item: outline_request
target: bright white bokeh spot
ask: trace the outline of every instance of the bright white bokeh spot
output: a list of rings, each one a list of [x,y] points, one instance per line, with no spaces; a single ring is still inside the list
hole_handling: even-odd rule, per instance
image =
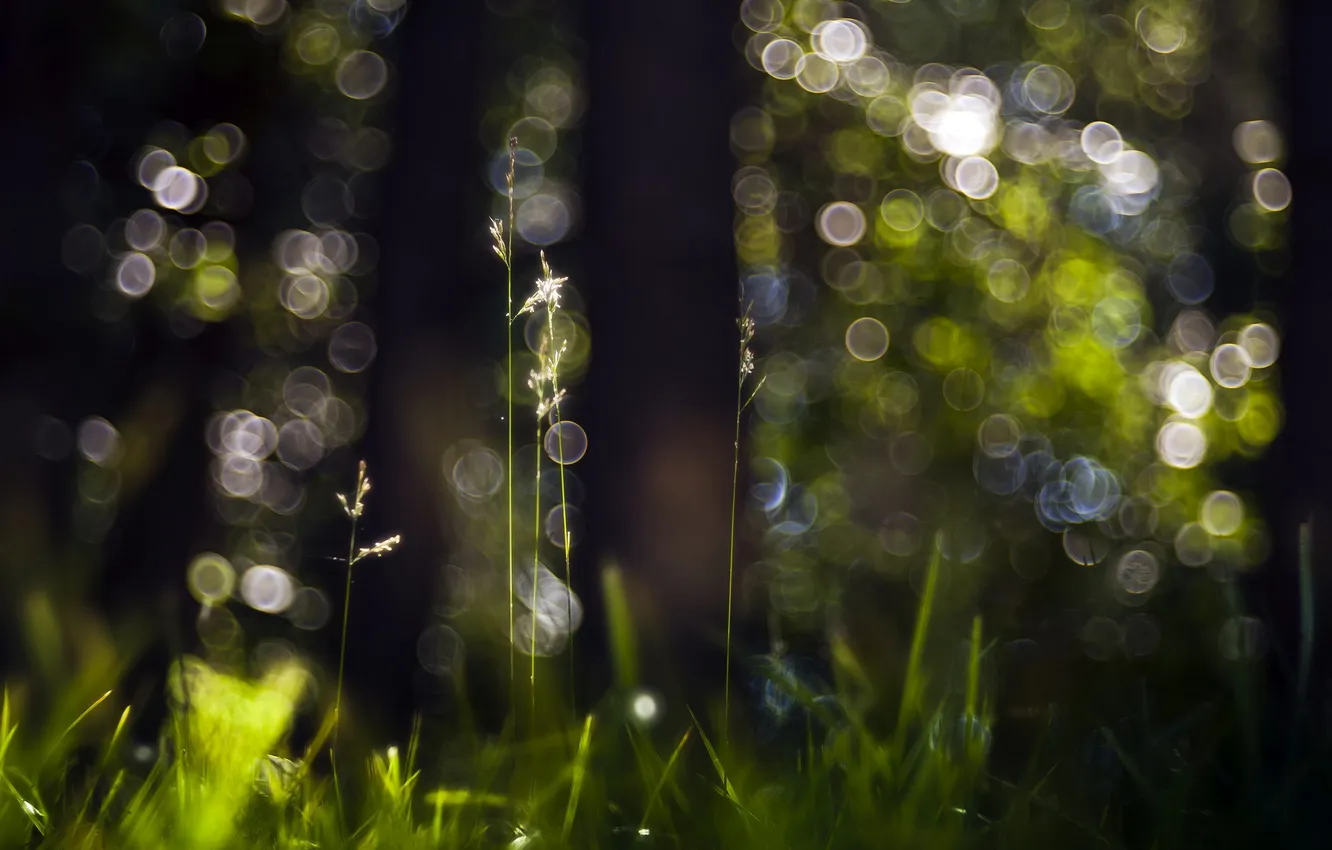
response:
[[[119,460],[122,450],[120,434],[112,424],[100,417],[91,417],[86,419],[78,426],[76,434],[76,445],[79,452],[84,458],[100,466],[112,466]]]
[[[1247,326],[1239,332],[1239,344],[1248,353],[1253,368],[1265,368],[1271,366],[1276,360],[1279,352],[1280,342],[1279,337],[1274,328],[1264,323],[1255,323]]]
[[[661,702],[653,693],[639,690],[632,695],[629,704],[629,710],[632,717],[637,723],[644,725],[650,725],[660,718],[661,712]]]
[[[328,307],[330,296],[328,285],[322,278],[309,274],[285,277],[279,286],[278,297],[281,304],[290,312],[297,317],[308,320],[318,318]]]
[[[1249,381],[1252,369],[1252,362],[1249,354],[1240,344],[1227,343],[1218,346],[1212,353],[1209,363],[1211,375],[1218,386],[1229,389],[1241,387]]]
[[[258,611],[275,614],[284,612],[291,606],[296,588],[293,579],[286,571],[274,566],[253,566],[244,572],[241,579],[241,596],[248,605]]]
[[[336,74],[337,87],[346,97],[357,100],[364,100],[373,97],[381,91],[387,82],[388,68],[383,58],[373,52],[360,50],[352,52],[340,62]]]
[[[1237,495],[1230,491],[1219,490],[1209,493],[1203,501],[1200,511],[1200,523],[1212,535],[1223,537],[1229,536],[1237,532],[1243,523],[1244,513],[1243,503]]]
[[[258,494],[264,484],[264,464],[256,459],[238,454],[231,454],[219,459],[216,464],[215,475],[216,483],[229,496],[235,498],[251,498]]]
[[[156,278],[156,268],[150,257],[135,251],[123,257],[117,264],[114,275],[115,287],[129,297],[138,298],[148,293],[153,286]]]
[[[1162,369],[1163,395],[1167,405],[1180,414],[1191,419],[1200,418],[1210,410],[1213,402],[1213,390],[1211,384],[1205,376],[1192,366],[1184,363],[1171,362]]]
[[[998,134],[998,95],[987,96],[994,90],[986,77],[975,76],[984,83],[969,86],[968,90],[950,95],[929,86],[920,86],[913,90],[910,101],[912,118],[928,135],[930,144],[940,152],[959,158],[986,154],[996,145]]]
[[[798,43],[790,39],[780,38],[771,42],[764,48],[761,59],[764,70],[771,76],[777,79],[786,80],[792,79],[796,76],[800,61],[804,55],[804,51]]]
[[[1233,134],[1233,143],[1238,156],[1244,161],[1251,164],[1263,164],[1279,160],[1283,153],[1283,142],[1279,131],[1271,122],[1264,120],[1245,121],[1238,125]]]
[[[175,157],[169,152],[161,148],[151,147],[144,150],[137,163],[135,175],[140,185],[151,191],[155,191],[168,168],[178,166]]]
[[[873,56],[862,56],[859,60],[845,68],[844,75],[849,87],[857,94],[867,97],[877,97],[883,94],[889,86],[890,76],[887,66],[883,61]]]
[[[1207,444],[1206,438],[1200,427],[1190,422],[1173,420],[1164,424],[1158,432],[1156,440],[1157,454],[1161,461],[1172,467],[1182,469],[1190,469],[1199,465],[1205,457]]]
[[[865,31],[858,22],[846,18],[820,22],[811,33],[812,46],[817,54],[831,61],[841,64],[847,64],[855,62],[865,55],[868,47],[868,40]]]
[[[547,455],[558,464],[565,465],[576,463],[585,456],[588,446],[587,434],[581,426],[574,422],[565,420],[556,423],[548,429],[544,439],[544,445]]]
[[[972,199],[981,200],[991,197],[998,188],[999,178],[996,167],[988,160],[979,156],[968,156],[958,162],[953,177],[954,187],[963,194]]]
[[[156,177],[151,187],[155,202],[163,208],[184,212],[193,208],[207,190],[202,178],[185,168],[173,165],[162,170]]]
[[[1283,172],[1274,168],[1264,168],[1255,173],[1252,179],[1252,193],[1255,203],[1264,210],[1274,212],[1286,209],[1291,202],[1292,196],[1291,184]]]
[[[1118,195],[1139,195],[1148,193],[1155,189],[1159,180],[1159,168],[1154,160],[1143,151],[1125,150],[1108,162],[1100,166],[1105,190]]]
[[[825,205],[819,212],[816,221],[816,228],[819,235],[824,241],[834,246],[847,247],[858,243],[866,232],[866,222],[864,214],[859,207],[849,202],[840,201]]]
[[[845,345],[849,353],[858,360],[867,362],[877,360],[885,354],[889,346],[889,332],[882,322],[872,317],[862,317],[854,321],[849,325],[845,334]]]
[[[1080,140],[1083,151],[1092,162],[1099,164],[1110,164],[1120,155],[1124,148],[1122,136],[1117,128],[1107,122],[1097,121],[1086,126],[1081,133]]]

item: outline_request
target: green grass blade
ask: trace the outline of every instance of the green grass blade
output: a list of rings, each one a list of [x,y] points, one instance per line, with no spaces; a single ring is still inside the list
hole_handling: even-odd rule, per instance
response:
[[[936,543],[930,557],[924,591],[918,608],[909,655],[899,716],[899,734],[905,730],[905,725],[920,712],[924,688],[922,668],[924,647],[933,611],[941,560],[940,550]]]
[[[631,609],[622,574],[618,567],[612,564],[603,568],[602,575],[603,593],[606,607],[612,660],[617,685],[626,690],[635,686],[638,680],[636,635],[634,629]]]
[[[692,729],[687,728],[668,759],[661,773],[649,798],[639,825],[640,831],[645,828],[654,807],[658,800],[667,781],[671,776],[674,767],[678,761],[691,735]]]
[[[593,724],[593,717],[590,713],[585,720],[580,741],[574,762],[572,784],[562,830],[562,837],[567,840],[571,830],[587,771],[587,764],[590,752],[590,743]]]

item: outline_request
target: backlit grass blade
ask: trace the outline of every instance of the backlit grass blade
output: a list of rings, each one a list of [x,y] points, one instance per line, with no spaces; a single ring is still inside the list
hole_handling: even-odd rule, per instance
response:
[[[668,759],[657,781],[645,807],[639,826],[640,830],[644,829],[666,783],[671,776],[674,766],[678,761],[689,739],[692,730],[687,728]]]
[[[563,823],[562,836],[567,839],[571,830],[587,771],[587,766],[590,750],[590,743],[593,724],[593,716],[589,714],[585,720],[577,752],[575,756],[571,789]]]

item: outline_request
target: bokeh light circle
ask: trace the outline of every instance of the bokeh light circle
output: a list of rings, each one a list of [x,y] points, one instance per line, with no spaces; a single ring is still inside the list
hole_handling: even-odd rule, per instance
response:
[[[852,246],[859,242],[866,232],[866,222],[864,214],[859,207],[851,203],[840,201],[825,205],[819,212],[816,221],[816,226],[819,236],[829,244],[842,247]]]
[[[374,97],[385,87],[388,77],[388,68],[382,57],[370,51],[358,50],[347,55],[339,64],[336,74],[336,83],[340,92],[347,97],[356,100],[364,100]]]
[[[1252,369],[1252,362],[1249,354],[1240,344],[1226,343],[1216,347],[1209,360],[1210,373],[1218,386],[1228,389],[1239,388],[1249,381]]]
[[[1244,514],[1243,503],[1237,495],[1230,491],[1218,490],[1210,493],[1204,498],[1200,510],[1200,524],[1212,535],[1224,537],[1235,534],[1243,524]]]
[[[845,345],[848,352],[856,359],[867,362],[877,360],[887,352],[889,345],[889,332],[882,322],[872,317],[862,317],[852,322],[848,327],[845,334]]]
[[[235,588],[236,579],[233,567],[227,559],[215,553],[206,552],[196,556],[187,569],[187,582],[191,595],[203,605],[214,605],[222,602],[229,598]]]
[[[544,439],[544,445],[547,455],[558,464],[565,465],[576,463],[585,456],[588,446],[588,439],[585,430],[575,422],[565,420],[556,423],[548,429]]]
[[[1160,563],[1152,553],[1142,549],[1134,549],[1121,556],[1115,564],[1114,571],[1114,582],[1126,593],[1137,595],[1149,592],[1156,586],[1160,578]]]
[[[285,571],[276,566],[252,566],[245,571],[241,578],[240,592],[243,599],[251,607],[261,612],[276,614],[286,611],[292,603],[295,592],[295,584],[291,576]]]
[[[1159,429],[1156,440],[1157,456],[1169,466],[1181,469],[1190,469],[1199,465],[1206,455],[1207,441],[1205,435],[1199,427],[1191,422],[1173,420],[1167,422]]]

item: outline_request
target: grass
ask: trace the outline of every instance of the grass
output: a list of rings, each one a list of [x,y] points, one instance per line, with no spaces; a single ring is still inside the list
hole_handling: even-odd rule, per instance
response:
[[[1151,848],[1306,846],[1332,749],[1302,711],[1289,726],[1284,759],[1274,770],[1263,756],[1275,737],[1262,710],[1262,665],[1253,658],[1230,665],[1219,676],[1229,689],[1163,723],[1145,697],[1124,726],[1108,723],[1095,705],[1045,711],[1018,757],[995,755],[1006,734],[993,685],[1004,671],[971,589],[944,582],[940,545],[932,546],[904,653],[856,644],[843,624],[828,633],[815,654],[828,670],[827,680],[803,670],[776,640],[772,655],[737,660],[732,651],[742,415],[759,388],[747,392],[754,324],[742,308],[740,317],[724,657],[725,683],[717,705],[681,705],[663,715],[642,685],[634,612],[619,568],[608,564],[600,573],[614,686],[583,713],[573,703],[573,653],[566,682],[551,664],[538,679],[541,567],[541,448],[561,416],[563,344],[556,330],[562,284],[545,259],[533,294],[514,311],[511,145],[509,221],[491,223],[494,248],[506,267],[506,340],[520,317],[544,308],[544,330],[531,376],[537,453],[531,597],[518,600],[513,427],[515,356],[506,355],[506,501],[510,715],[501,735],[485,737],[467,719],[477,714],[459,677],[460,727],[440,731],[418,717],[406,745],[343,750],[344,678],[354,573],[363,560],[389,555],[402,541],[395,536],[358,549],[357,534],[372,483],[361,462],[352,494],[337,496],[350,525],[336,687],[313,735],[297,740],[297,721],[315,705],[312,670],[290,657],[249,676],[229,664],[182,656],[167,676],[168,717],[151,743],[132,733],[131,720],[151,707],[151,698],[98,687],[48,651],[38,662],[55,697],[26,682],[4,689],[0,713],[0,847],[101,848],[551,848],[817,848],[910,847],[925,850],[1046,847]],[[1299,656],[1294,680],[1297,706],[1307,700],[1314,645],[1313,571],[1307,525],[1301,535]],[[746,665],[763,698],[732,706],[732,671]],[[525,724],[520,724],[516,651],[529,654]],[[52,616],[27,621],[33,653],[45,650]],[[1146,686],[1137,668],[1105,668],[1115,683]],[[566,517],[558,543],[571,582],[571,539]],[[558,429],[554,458],[565,498],[563,431]],[[529,607],[527,635],[517,628],[516,601]],[[572,596],[565,593],[565,625],[573,621]]]
[[[1050,846],[1120,848],[1295,846],[1305,837],[1309,794],[1328,780],[1332,742],[1311,736],[1308,718],[1292,726],[1285,770],[1266,774],[1259,662],[1251,660],[1225,670],[1230,702],[1209,704],[1162,729],[1145,703],[1129,728],[1107,725],[1088,707],[1084,719],[1049,711],[1019,770],[1003,770],[993,751],[999,728],[992,688],[998,666],[973,599],[943,581],[939,544],[933,546],[901,666],[879,649],[855,648],[844,630],[831,631],[821,647],[830,681],[803,673],[783,651],[745,661],[762,687],[764,700],[733,709],[731,698],[733,596],[727,590],[725,691],[715,705],[676,706],[665,720],[642,713],[636,620],[620,571],[611,564],[601,574],[614,688],[579,714],[554,668],[538,680],[539,555],[534,554],[529,635],[517,633],[510,569],[510,658],[521,637],[529,640],[528,723],[518,726],[515,697],[503,735],[485,738],[467,722],[428,748],[419,717],[405,748],[374,746],[355,759],[338,750],[344,718],[344,676],[354,573],[366,559],[388,555],[402,542],[395,536],[358,549],[357,534],[372,483],[361,462],[352,494],[337,496],[350,523],[338,670],[333,697],[314,734],[298,746],[292,730],[311,699],[311,670],[292,658],[252,675],[187,655],[173,665],[168,678],[169,715],[153,744],[134,740],[129,721],[149,705],[117,690],[93,692],[81,706],[67,698],[91,687],[68,670],[65,698],[46,702],[31,687],[5,688],[0,713],[0,847],[105,848],[535,848],[710,847],[817,848],[910,847],[927,849]],[[546,332],[532,377],[538,447],[563,397],[555,320],[561,284],[542,255],[542,275],[533,294],[508,322],[544,306]],[[741,313],[728,582],[734,588],[740,418],[745,408],[753,324]],[[1301,638],[1296,685],[1300,702],[1307,691],[1313,644],[1312,568],[1305,529],[1300,552]],[[1180,765],[1169,760],[1183,734],[1200,741],[1206,757]],[[512,275],[511,241],[496,224],[496,248]],[[32,617],[28,645],[39,649],[46,620]],[[540,552],[540,490],[534,507],[534,551]],[[458,687],[462,718],[475,716],[465,687]],[[562,528],[566,582],[570,577],[570,535]],[[1238,782],[1226,767],[1243,765]]]

